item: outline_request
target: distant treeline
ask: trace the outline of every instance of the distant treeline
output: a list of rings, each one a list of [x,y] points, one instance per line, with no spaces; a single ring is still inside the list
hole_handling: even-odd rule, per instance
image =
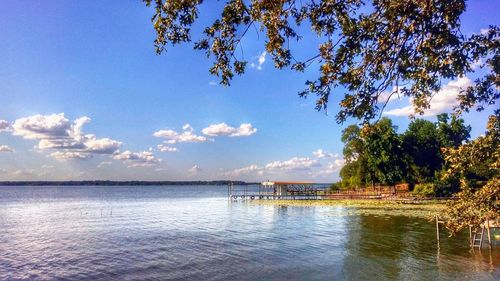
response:
[[[245,185],[256,184],[242,181],[217,180],[213,181],[121,181],[99,180],[87,180],[85,181],[0,181],[0,186],[147,186],[170,185],[226,185],[230,184],[239,185]]]

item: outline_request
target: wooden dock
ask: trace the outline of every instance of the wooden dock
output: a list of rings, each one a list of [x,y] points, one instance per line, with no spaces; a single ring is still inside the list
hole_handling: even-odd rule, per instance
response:
[[[368,188],[356,190],[338,191],[332,191],[328,190],[328,186],[321,187],[317,184],[306,182],[273,182],[267,181],[262,183],[257,187],[228,185],[228,198],[232,200],[322,200],[334,200],[357,199],[395,200],[405,202],[412,202],[416,198],[410,198],[410,194],[408,188],[404,189],[395,187],[386,187]]]

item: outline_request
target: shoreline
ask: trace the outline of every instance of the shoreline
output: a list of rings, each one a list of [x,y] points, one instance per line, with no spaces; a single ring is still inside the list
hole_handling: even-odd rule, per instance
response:
[[[342,199],[338,200],[257,200],[250,202],[254,204],[266,206],[305,207],[335,207],[347,209],[347,214],[352,215],[374,215],[397,216],[402,216],[424,218],[430,219],[435,215],[444,210],[446,206],[446,201],[439,201],[435,200],[423,201],[416,203],[402,203],[401,201],[358,199]]]

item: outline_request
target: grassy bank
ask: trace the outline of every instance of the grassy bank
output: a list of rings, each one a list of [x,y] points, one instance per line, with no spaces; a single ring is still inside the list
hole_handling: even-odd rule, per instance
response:
[[[445,202],[441,201],[424,201],[416,203],[404,203],[396,201],[380,200],[367,200],[354,199],[350,200],[259,200],[251,201],[255,204],[266,205],[291,206],[296,207],[335,207],[342,208],[349,215],[358,215],[360,214],[373,215],[409,216],[410,217],[429,218],[444,210],[445,206]]]

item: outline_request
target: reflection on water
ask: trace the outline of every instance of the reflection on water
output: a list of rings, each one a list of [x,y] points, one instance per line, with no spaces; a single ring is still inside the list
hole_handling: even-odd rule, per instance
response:
[[[436,246],[434,225],[424,220],[384,216],[352,216],[340,207],[289,207],[227,202],[225,187],[190,186],[137,187],[0,187],[0,279],[54,279],[177,280],[181,279],[204,280],[472,280],[500,280],[500,254],[498,249],[491,252],[487,250],[471,252],[467,245],[467,235],[447,239],[443,232],[440,247]]]

